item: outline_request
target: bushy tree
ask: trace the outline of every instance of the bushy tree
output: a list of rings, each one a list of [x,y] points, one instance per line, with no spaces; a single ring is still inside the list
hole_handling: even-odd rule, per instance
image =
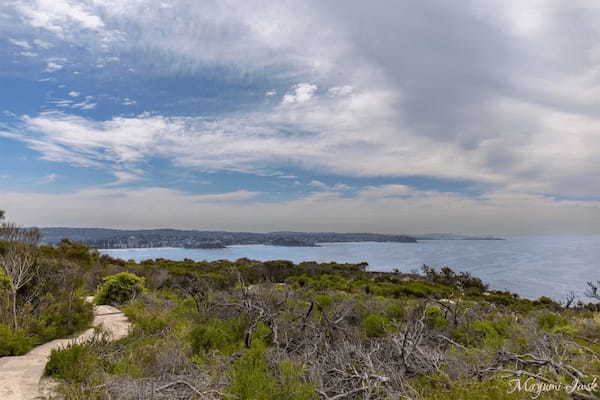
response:
[[[97,293],[95,300],[97,304],[104,304],[119,305],[133,300],[145,290],[145,279],[129,272],[122,272],[103,278],[104,282]]]

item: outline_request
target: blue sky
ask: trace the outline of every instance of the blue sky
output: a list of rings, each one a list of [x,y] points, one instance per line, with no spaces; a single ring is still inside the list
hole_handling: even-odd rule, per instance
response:
[[[503,1],[450,3],[438,1],[384,1],[369,5],[358,1],[305,2],[145,0],[21,0],[0,4],[0,206],[13,219],[27,225],[141,228],[162,227],[267,231],[280,229],[391,232],[449,231],[483,233],[600,232],[600,98],[598,65],[600,61],[600,9],[591,1]]]

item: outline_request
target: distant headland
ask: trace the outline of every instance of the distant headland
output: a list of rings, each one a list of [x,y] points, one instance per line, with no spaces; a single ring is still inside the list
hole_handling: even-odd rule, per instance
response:
[[[322,243],[357,242],[382,242],[415,243],[420,240],[504,240],[493,236],[477,236],[447,233],[419,234],[340,233],[330,232],[302,232],[282,231],[265,233],[243,232],[189,230],[164,229],[136,230],[128,230],[97,228],[79,228],[54,227],[41,229],[42,241],[47,244],[58,244],[63,238],[83,243],[92,248],[112,249],[123,248],[145,248],[168,247],[208,249],[218,249],[233,245],[253,245],[257,244],[279,246],[306,247],[314,247]]]

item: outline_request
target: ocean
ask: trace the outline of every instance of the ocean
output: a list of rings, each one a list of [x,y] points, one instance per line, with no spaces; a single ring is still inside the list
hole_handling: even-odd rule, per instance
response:
[[[422,264],[438,267],[446,265],[457,271],[468,271],[489,284],[492,289],[509,290],[527,298],[547,296],[560,301],[572,290],[580,298],[584,298],[586,282],[600,280],[600,235],[570,235],[548,236],[512,236],[504,240],[443,240],[421,241],[417,243],[381,243],[369,242],[347,243],[324,243],[317,247],[289,247],[258,245],[245,245],[231,246],[225,249],[192,249],[170,248],[116,249],[100,251],[115,258],[139,260],[162,258],[176,260],[190,259],[195,260],[235,260],[244,257],[263,261],[281,259],[297,262],[308,261],[348,263],[368,262],[370,271],[391,271],[395,269],[405,272],[419,270]]]

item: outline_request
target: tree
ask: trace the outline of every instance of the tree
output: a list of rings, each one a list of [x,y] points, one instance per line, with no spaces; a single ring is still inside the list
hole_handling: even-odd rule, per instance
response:
[[[40,232],[36,229],[26,229],[12,223],[2,223],[0,226],[0,241],[2,241],[2,245],[0,249],[0,267],[8,279],[14,330],[18,329],[17,297],[19,290],[29,283],[37,274],[37,251],[36,246],[40,239]],[[1,212],[0,216],[4,217],[4,212]]]

